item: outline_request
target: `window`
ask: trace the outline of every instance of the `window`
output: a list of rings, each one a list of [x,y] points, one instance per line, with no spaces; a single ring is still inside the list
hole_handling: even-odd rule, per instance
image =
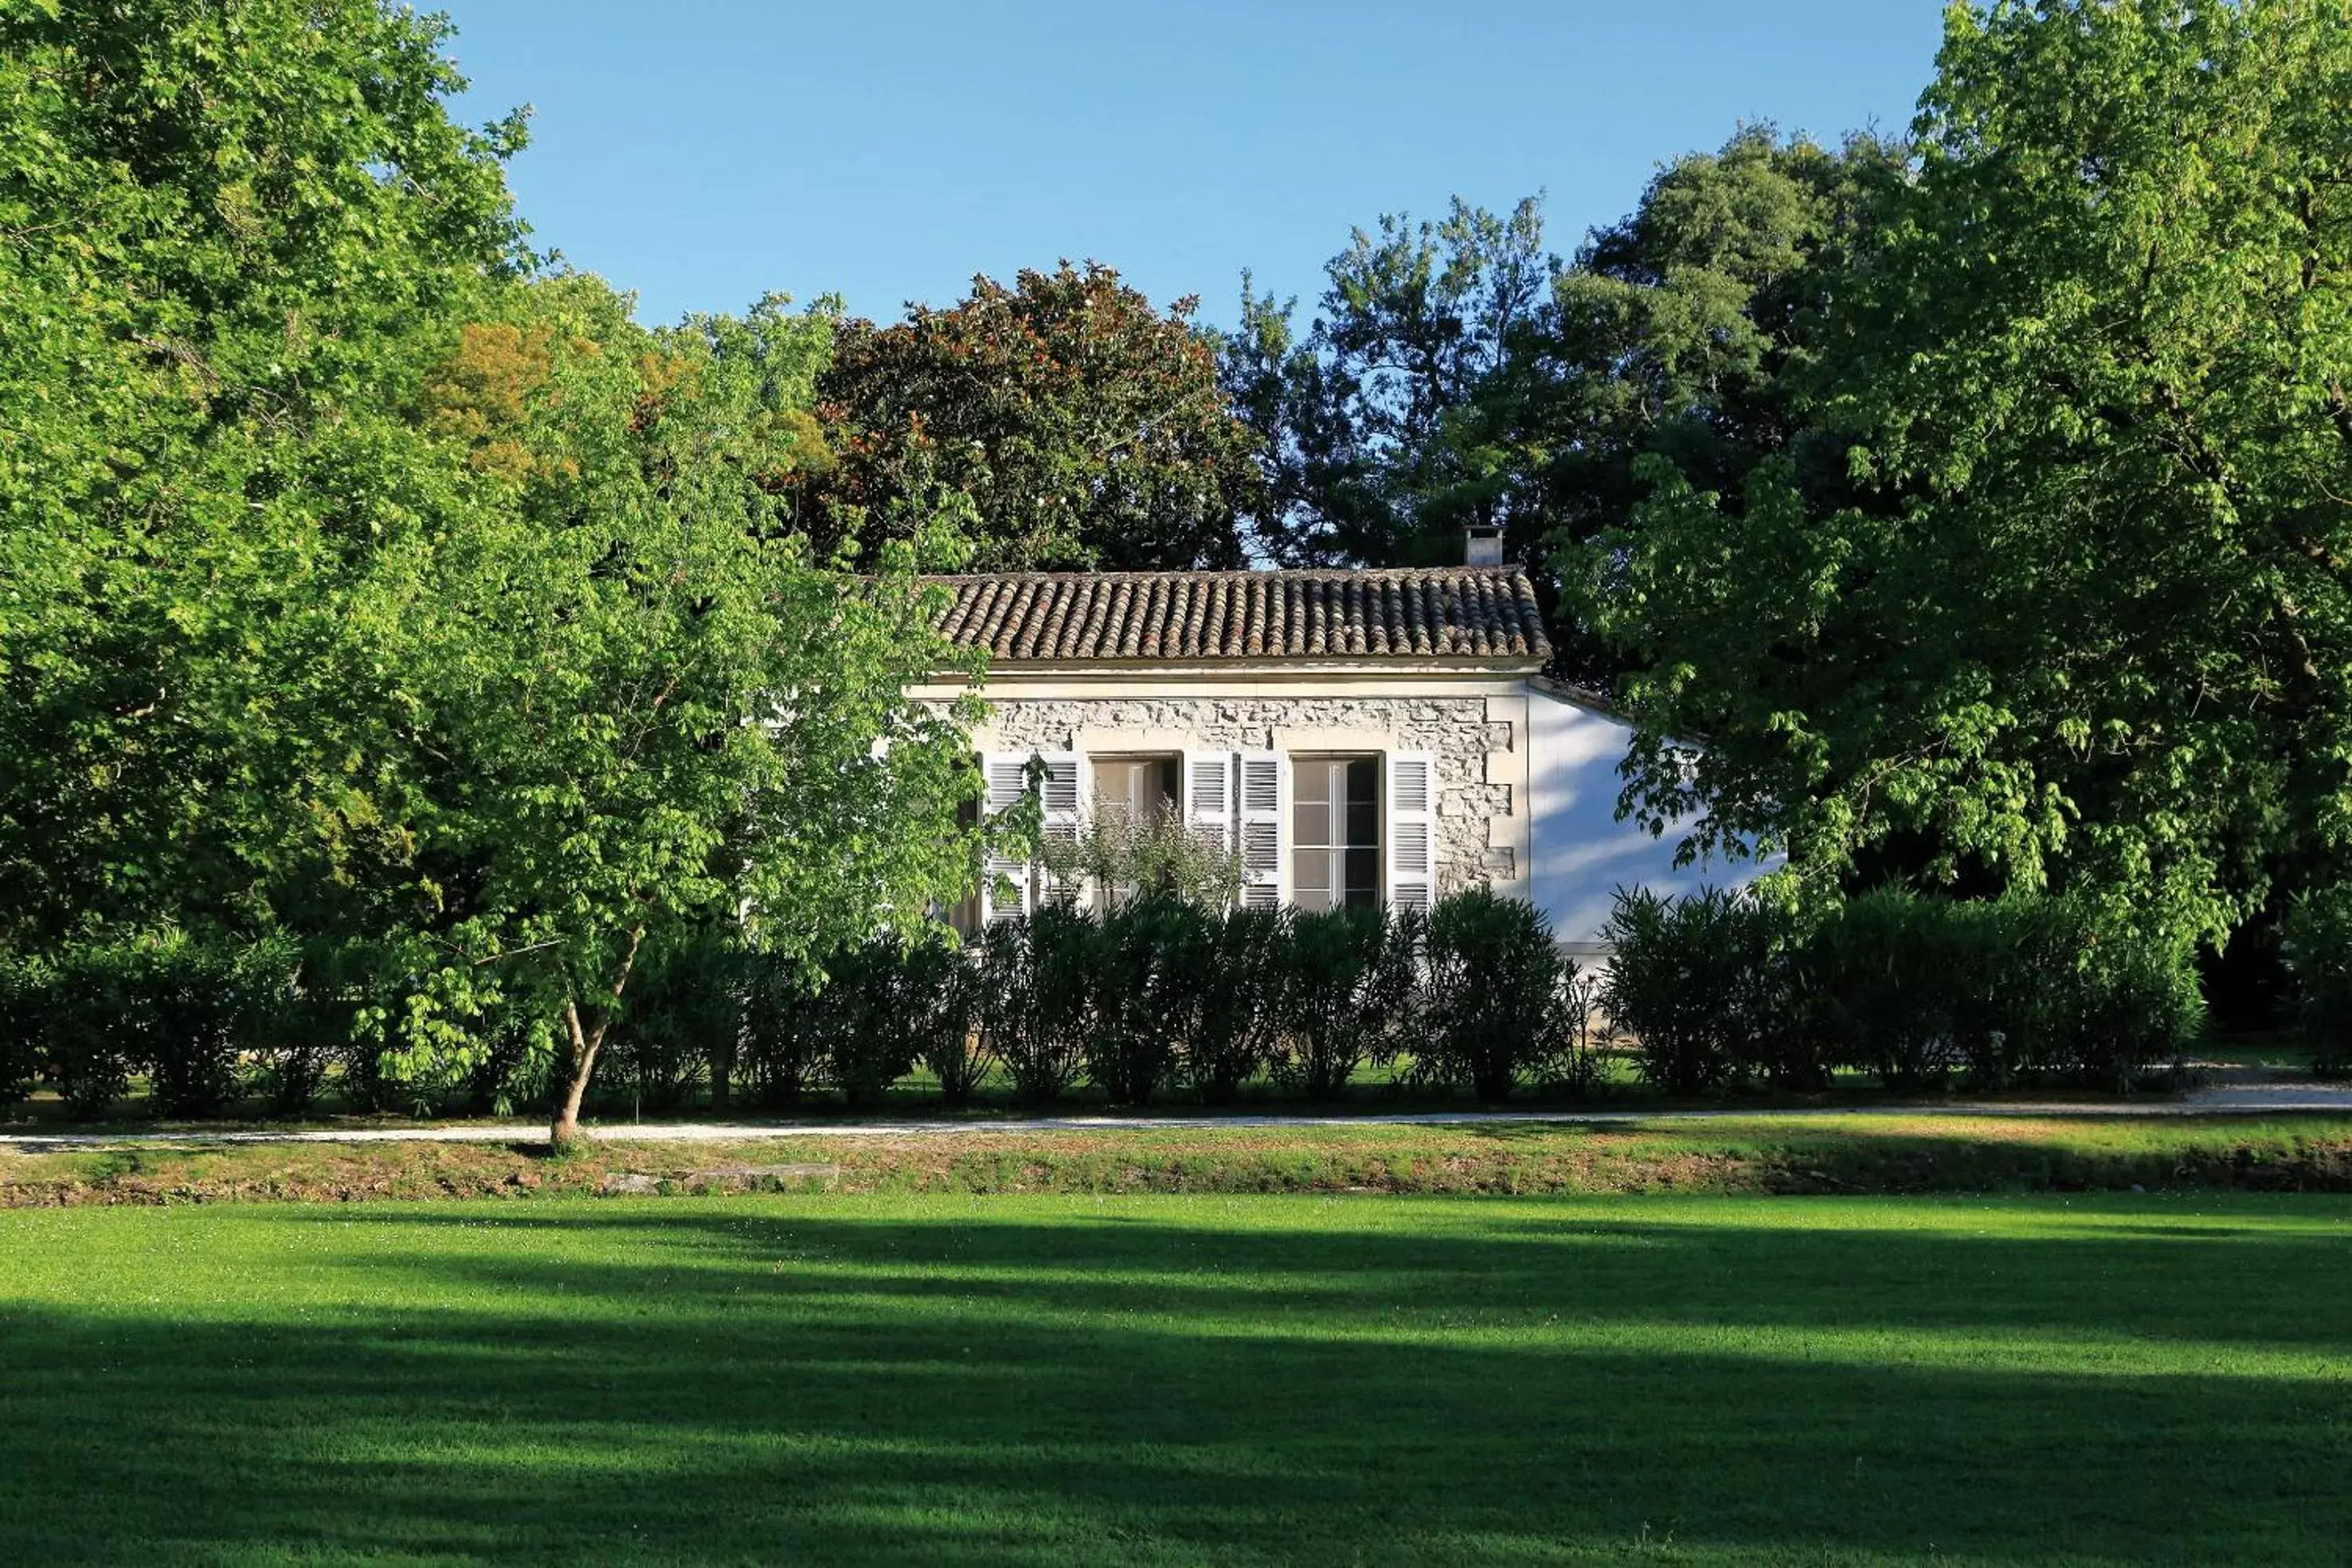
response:
[[[1124,846],[1133,844],[1132,832],[1174,818],[1179,810],[1179,759],[1174,756],[1096,758],[1091,760],[1096,824],[1095,850],[1105,854],[1107,867],[1132,858]],[[1115,877],[1097,888],[1097,907],[1107,910],[1136,894],[1134,883]]]
[[[1380,761],[1375,757],[1301,757],[1293,758],[1293,900],[1299,908],[1313,909],[1377,904],[1381,898]]]
[[[1098,819],[1108,821],[1118,817],[1140,825],[1178,809],[1178,758],[1171,757],[1100,758],[1093,759],[1095,805]]]

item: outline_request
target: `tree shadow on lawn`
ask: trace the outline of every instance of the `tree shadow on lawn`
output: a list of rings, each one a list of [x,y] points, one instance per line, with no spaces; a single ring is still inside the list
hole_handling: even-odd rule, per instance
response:
[[[1938,1552],[2016,1561],[2336,1560],[2352,1493],[2344,1353],[2352,1345],[2352,1250],[2317,1224],[2274,1233],[2205,1215],[2197,1230],[2113,1207],[2048,1235],[1905,1226],[1818,1208],[1801,1223],[1752,1226],[1596,1206],[1428,1204],[1354,1225],[1219,1226],[1197,1207],[1126,1210],[1124,1224],[971,1206],[919,1220],[833,1206],[667,1202],[522,1216],[446,1208],[243,1211],[256,1271],[305,1270],[303,1291],[195,1313],[53,1305],[0,1310],[0,1510],[27,1561],[291,1554],[856,1562],[1555,1561],[1674,1540],[1669,1560],[1739,1563]]]

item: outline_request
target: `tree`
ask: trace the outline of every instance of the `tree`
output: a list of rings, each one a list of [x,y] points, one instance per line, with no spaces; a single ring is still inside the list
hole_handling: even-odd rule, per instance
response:
[[[1266,506],[1255,518],[1255,541],[1264,553],[1285,564],[1428,564],[1459,560],[1456,531],[1470,523],[1500,526],[1514,497],[1478,399],[1507,362],[1515,337],[1531,322],[1558,263],[1543,250],[1539,202],[1530,197],[1503,218],[1456,199],[1442,223],[1383,214],[1375,232],[1356,229],[1349,247],[1328,262],[1321,311],[1303,337],[1292,326],[1297,304],[1257,298],[1244,275],[1240,329],[1223,341],[1223,373],[1229,397],[1257,432],[1266,465]]]
[[[1731,489],[1765,457],[1788,454],[1811,489],[1843,499],[1847,494],[1842,446],[1812,437],[1797,408],[1803,370],[1816,357],[1822,314],[1871,254],[1878,198],[1903,172],[1900,145],[1869,135],[1850,136],[1838,150],[1759,124],[1741,129],[1719,151],[1674,159],[1649,183],[1634,213],[1589,236],[1487,401],[1519,457],[1528,526],[1552,543],[1584,541],[1627,526],[1646,489],[1634,472],[1643,455],[1661,455],[1700,488]]]
[[[976,514],[973,565],[983,570],[1175,570],[1242,565],[1237,518],[1252,509],[1258,479],[1251,432],[1223,402],[1213,346],[1188,320],[1197,301],[1181,298],[1164,315],[1108,267],[1062,264],[1052,273],[1023,270],[1013,288],[976,277],[970,298],[947,310],[916,305],[898,325],[844,322],[819,391],[834,461],[804,484],[799,517],[821,547],[853,538],[869,549],[909,527],[896,513],[940,486],[969,493]]]
[[[971,850],[956,813],[977,782],[957,719],[912,702],[907,689],[956,659],[929,629],[939,591],[915,578],[921,540],[888,544],[857,578],[828,569],[787,526],[782,496],[810,431],[804,412],[830,324],[765,303],[744,319],[697,318],[677,330],[645,332],[596,279],[561,277],[513,293],[509,320],[468,325],[450,362],[427,383],[443,391],[429,417],[464,444],[478,490],[465,533],[448,538],[403,586],[400,641],[383,651],[414,715],[411,896],[421,915],[409,946],[418,1000],[396,1040],[410,1066],[480,1051],[470,1019],[485,1003],[519,991],[560,1025],[554,1142],[576,1138],[581,1103],[641,955],[729,924],[747,945],[808,966],[887,925],[910,925],[963,890]]]
[[[520,116],[478,132],[450,123],[443,98],[463,85],[439,49],[445,25],[361,0],[118,0],[0,9],[0,943],[50,943],[94,925],[209,920],[266,927],[298,864],[327,877],[342,851],[378,830],[366,764],[373,673],[346,596],[447,499],[453,475],[398,406],[435,345],[429,328],[528,263],[501,171],[523,138]]]
[[[370,1018],[395,1067],[445,1082],[487,1057],[492,1030],[520,1019],[560,1065],[553,1134],[565,1140],[640,956],[714,923],[794,964],[962,890],[972,848],[955,821],[972,768],[950,718],[909,704],[906,686],[948,664],[914,568],[931,540],[919,526],[851,577],[814,558],[789,512],[796,485],[824,452],[812,409],[831,323],[770,302],[651,332],[596,278],[548,272],[523,250],[500,173],[520,122],[473,134],[449,123],[443,26],[362,0],[130,1],[7,11],[0,34],[0,944],[41,950],[156,926],[315,937],[378,957]]]
[[[1700,485],[1732,483],[1767,455],[1792,452],[1811,483],[1843,496],[1839,450],[1804,444],[1793,371],[1808,361],[1818,312],[1868,250],[1874,192],[1901,175],[1900,150],[1875,137],[1853,136],[1837,150],[1759,125],[1739,130],[1719,152],[1683,156],[1660,170],[1632,214],[1591,235],[1570,264],[1545,253],[1540,206],[1529,198],[1503,218],[1459,201],[1440,225],[1388,217],[1331,262],[1320,314],[1302,339],[1292,328],[1293,308],[1244,292],[1242,329],[1225,344],[1227,389],[1265,443],[1271,507],[1255,525],[1266,552],[1283,560],[1378,565],[1451,563],[1469,526],[1500,528],[1507,556],[1530,569],[1547,612],[1557,669],[1601,688],[1614,681],[1622,657],[1558,607],[1550,562],[1558,546],[1627,527],[1643,490],[1633,471],[1643,455],[1664,454]]]
[[[1821,507],[1785,459],[1759,465],[1736,507],[1654,465],[1655,498],[1571,563],[1597,625],[1645,672],[1626,692],[1642,725],[1631,793],[1643,810],[1703,810],[1696,846],[1748,834],[1788,844],[1809,877],[1833,880],[1873,851],[1909,836],[1936,876],[2089,887],[2134,922],[2215,937],[2345,847],[2352,813],[2352,134],[2338,110],[2352,77],[2352,19],[2326,0],[2009,0],[1950,13],[1937,78],[1921,103],[1912,179],[1890,190],[1876,256],[1832,303],[1811,379],[1813,420],[1847,450],[1866,505]]]

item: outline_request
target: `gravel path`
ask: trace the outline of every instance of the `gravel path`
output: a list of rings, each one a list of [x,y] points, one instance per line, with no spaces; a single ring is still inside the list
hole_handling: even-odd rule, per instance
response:
[[[601,1140],[672,1143],[719,1142],[797,1137],[951,1137],[975,1134],[1242,1128],[1452,1125],[1491,1124],[1614,1124],[1633,1123],[1781,1120],[1792,1122],[1842,1116],[1991,1118],[2084,1117],[2170,1117],[2280,1113],[2352,1114],[2352,1085],[2247,1073],[2186,1094],[2130,1100],[1894,1103],[1841,1107],[1666,1110],[1514,1110],[1350,1114],[1086,1115],[919,1122],[675,1123],[591,1124],[586,1130]],[[545,1123],[398,1127],[35,1134],[0,1131],[0,1146],[26,1150],[158,1145],[180,1146],[261,1144],[483,1143],[544,1142]]]

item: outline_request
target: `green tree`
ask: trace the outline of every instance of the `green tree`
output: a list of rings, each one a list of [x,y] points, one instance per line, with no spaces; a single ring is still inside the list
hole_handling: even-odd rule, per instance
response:
[[[2315,861],[2342,854],[2352,810],[2352,130],[2339,111],[2352,80],[2352,18],[2331,0],[2007,0],[1950,12],[1937,78],[1921,103],[1913,177],[1889,192],[1875,257],[1845,284],[1821,333],[1813,415],[1869,492],[1866,505],[1821,507],[1784,459],[1760,464],[1736,506],[1658,465],[1656,499],[1573,562],[1593,620],[1643,673],[1626,692],[1643,723],[1633,791],[1643,810],[1699,809],[1699,846],[1746,834],[1787,843],[1816,881],[1907,837],[1937,875],[2091,886],[2140,921],[2218,937]]]
[[[1236,520],[1253,508],[1258,479],[1252,433],[1223,402],[1212,342],[1189,321],[1197,301],[1181,298],[1164,315],[1108,267],[1062,264],[1053,273],[1023,270],[1013,288],[976,277],[971,297],[949,309],[913,306],[901,324],[843,323],[820,390],[833,460],[802,486],[801,521],[822,547],[850,538],[867,546],[910,531],[906,505],[942,486],[969,494],[974,505],[974,565],[984,570],[1223,568],[1243,564]]]
[[[1835,150],[1759,125],[1742,129],[1717,152],[1675,159],[1652,180],[1633,214],[1594,233],[1567,265],[1545,252],[1540,208],[1532,198],[1501,217],[1461,202],[1437,225],[1389,217],[1331,262],[1319,315],[1303,336],[1292,327],[1293,308],[1244,292],[1241,329],[1224,345],[1227,389],[1265,444],[1270,506],[1255,525],[1266,554],[1301,563],[1440,564],[1457,560],[1463,528],[1500,528],[1508,558],[1528,566],[1547,606],[1558,667],[1600,687],[1612,684],[1623,656],[1556,606],[1550,561],[1557,546],[1626,527],[1644,490],[1634,471],[1643,455],[1665,455],[1701,486],[1733,484],[1765,455],[1790,452],[1814,486],[1843,495],[1842,448],[1808,440],[1794,402],[1822,306],[1869,248],[1874,193],[1901,175],[1900,150],[1877,137],[1855,136]]]
[[[955,822],[971,767],[950,722],[907,702],[907,684],[944,662],[913,567],[932,538],[919,526],[852,578],[814,559],[790,516],[795,487],[825,454],[812,408],[832,324],[770,302],[651,332],[596,278],[533,274],[500,172],[520,122],[469,133],[449,123],[444,26],[361,0],[128,0],[0,9],[0,944],[37,950],[159,925],[296,934],[383,955],[396,1009],[371,1008],[392,1063],[423,1082],[467,1072],[519,1017],[558,1055],[556,1135],[566,1138],[639,954],[716,921],[795,964],[882,923],[910,923],[968,879],[971,848]]]
[[[1258,298],[1244,276],[1240,328],[1223,341],[1223,376],[1232,402],[1257,432],[1266,469],[1265,505],[1254,519],[1255,543],[1265,555],[1288,565],[1398,565],[1459,561],[1457,530],[1471,524],[1502,526],[1515,499],[1507,456],[1479,400],[1508,363],[1516,337],[1532,323],[1558,263],[1544,251],[1539,202],[1530,197],[1502,218],[1456,199],[1441,223],[1387,214],[1328,263],[1319,313],[1303,334],[1295,328],[1296,303]]]
[[[785,516],[808,396],[830,324],[767,303],[745,319],[698,318],[678,330],[644,332],[595,279],[565,277],[515,292],[515,320],[468,329],[443,387],[501,389],[457,401],[477,493],[468,523],[402,585],[401,641],[387,652],[418,721],[414,743],[415,873],[405,890],[421,912],[411,966],[427,977],[397,1042],[416,1066],[479,1050],[468,1016],[487,999],[520,992],[561,1023],[555,1141],[574,1138],[581,1103],[640,955],[729,921],[747,944],[810,965],[887,924],[910,925],[964,889],[971,855],[956,810],[977,783],[961,730],[905,693],[954,657],[929,628],[939,590],[919,581],[917,545],[893,541],[853,578],[817,563]],[[516,408],[512,419],[474,417],[488,403]]]
[[[346,594],[448,499],[454,475],[396,407],[434,348],[431,325],[527,263],[500,167],[523,139],[519,117],[478,133],[450,123],[442,100],[462,84],[439,49],[444,25],[362,0],[116,0],[0,6],[0,942],[47,942],[89,925],[204,918],[267,925],[272,877],[294,861],[330,865],[344,845],[377,831],[363,724],[376,680]]]

